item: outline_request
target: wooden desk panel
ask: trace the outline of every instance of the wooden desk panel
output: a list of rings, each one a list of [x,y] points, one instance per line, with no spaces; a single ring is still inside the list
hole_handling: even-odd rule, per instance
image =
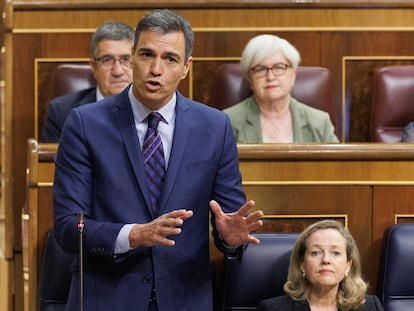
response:
[[[264,210],[267,217],[265,221],[265,231],[278,231],[287,232],[302,228],[311,221],[315,221],[321,218],[334,218],[340,220],[343,214],[351,232],[356,240],[361,253],[363,271],[370,284],[370,292],[374,293],[376,283],[382,236],[385,228],[395,223],[406,221],[414,221],[414,170],[413,159],[414,145],[400,144],[389,145],[368,143],[369,144],[343,144],[329,145],[325,144],[261,145],[239,145],[240,166],[243,176],[243,185],[248,198],[256,200],[257,208]],[[283,222],[279,219],[282,215]]]
[[[239,145],[240,168],[243,176],[243,186],[248,199],[256,200],[256,209],[261,209],[265,212],[263,232],[299,232],[312,222],[327,218],[332,218],[342,222],[348,227],[356,240],[361,253],[363,272],[370,284],[370,292],[374,294],[382,236],[385,228],[399,221],[409,221],[414,219],[414,175],[413,164],[414,144],[387,145],[383,144],[286,144],[267,145]],[[52,188],[54,168],[53,158],[57,149],[57,145],[39,144],[34,140],[29,140],[28,145],[27,184],[27,201],[22,216],[23,235],[24,283],[28,290],[25,296],[25,310],[36,310],[38,271],[44,246],[44,238],[53,221],[52,198]],[[222,255],[211,244],[211,253],[214,275],[215,306],[219,306]]]

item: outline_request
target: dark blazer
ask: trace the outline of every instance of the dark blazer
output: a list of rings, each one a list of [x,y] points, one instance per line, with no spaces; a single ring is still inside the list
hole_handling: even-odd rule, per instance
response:
[[[246,202],[241,186],[237,149],[228,116],[217,110],[185,98],[177,92],[175,130],[161,205],[161,214],[178,209],[193,209],[194,215],[183,224],[181,234],[169,237],[176,241],[175,247],[156,246],[152,248],[141,246],[121,256],[114,256],[114,245],[121,227],[127,223],[148,223],[157,216],[152,214],[150,195],[148,190],[140,147],[128,96],[129,87],[119,94],[95,103],[73,109],[67,120],[63,130],[56,158],[55,182],[53,187],[54,207],[54,228],[57,241],[67,252],[78,253],[77,212],[85,213],[84,246],[84,309],[89,311],[100,310],[146,310],[153,284],[156,289],[159,310],[212,311],[212,293],[211,270],[209,258],[209,199],[216,198],[225,212],[235,212]],[[76,310],[78,303],[78,272],[74,271],[67,310]],[[217,244],[224,250],[222,242],[215,231],[213,235]]]
[[[97,100],[96,87],[93,87],[73,93],[57,97],[50,102],[47,109],[47,115],[45,123],[42,130],[41,138],[41,142],[48,143],[58,143],[59,141],[62,129],[63,129],[64,123],[71,110],[75,107],[94,102]]]
[[[287,296],[278,297],[267,299],[260,302],[257,308],[257,311],[309,311],[311,310],[307,301],[294,301],[291,297]],[[371,295],[366,295],[366,303],[364,308],[357,311],[383,311],[383,308],[377,296]]]

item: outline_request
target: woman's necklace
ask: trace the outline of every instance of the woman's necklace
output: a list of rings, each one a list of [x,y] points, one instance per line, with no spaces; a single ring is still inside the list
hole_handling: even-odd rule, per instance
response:
[[[261,113],[261,124],[263,135],[273,142],[283,142],[292,141],[293,133],[292,127],[292,123],[290,109],[288,109],[283,115],[279,116],[275,114],[266,113]]]
[[[276,133],[280,133],[282,132],[281,123],[283,122],[274,121],[270,119],[264,118],[263,117],[264,124],[265,122],[264,127],[273,129]]]

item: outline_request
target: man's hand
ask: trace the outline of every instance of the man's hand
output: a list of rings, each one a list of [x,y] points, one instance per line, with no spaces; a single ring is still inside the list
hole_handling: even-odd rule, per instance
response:
[[[179,228],[184,222],[186,220],[192,217],[193,213],[192,211],[184,210],[176,210],[160,216],[149,223],[143,224],[137,224],[133,226],[129,234],[129,239],[130,247],[135,248],[141,245],[149,247],[157,245],[174,246],[176,241],[166,238],[171,235],[177,235],[181,233],[181,228]]]
[[[236,212],[227,214],[223,212],[219,204],[215,200],[211,200],[209,204],[211,209],[215,216],[216,229],[228,246],[235,247],[247,243],[259,244],[261,242],[256,238],[249,234],[263,226],[263,221],[259,219],[265,214],[261,210],[253,212],[252,214],[248,215],[248,211],[255,206],[255,202],[251,200],[247,202]]]

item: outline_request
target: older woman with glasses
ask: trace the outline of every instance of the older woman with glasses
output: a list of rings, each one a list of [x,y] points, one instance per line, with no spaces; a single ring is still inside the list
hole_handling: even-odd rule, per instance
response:
[[[311,107],[299,102],[290,95],[296,76],[296,70],[301,59],[299,53],[293,45],[278,36],[265,34],[257,36],[250,40],[243,51],[240,63],[241,69],[250,83],[254,95],[229,108],[224,110],[230,117],[232,128],[238,143],[281,143],[304,142],[339,142],[334,133],[334,128],[328,113]]]

